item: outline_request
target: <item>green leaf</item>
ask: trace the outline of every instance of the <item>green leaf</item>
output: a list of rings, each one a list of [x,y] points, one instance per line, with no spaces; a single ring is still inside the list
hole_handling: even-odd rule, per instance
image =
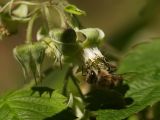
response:
[[[71,4],[67,6],[63,9],[66,11],[66,12],[77,15],[85,15],[86,14],[85,11],[83,11],[78,8],[74,5],[71,5]]]
[[[122,61],[118,71],[120,73],[127,73],[128,71],[128,75],[124,77],[125,81],[129,86],[130,88],[125,97],[129,97],[133,99],[133,103],[129,106],[123,109],[117,110],[100,110],[97,112],[98,118],[98,120],[102,120],[106,119],[113,120],[121,120],[126,118],[133,114],[138,112],[142,110],[148,106],[150,106],[159,101],[160,101],[160,55],[159,57],[160,49],[160,40],[155,40],[149,43],[139,45],[132,50],[127,54]]]
[[[50,98],[48,94],[43,94],[41,98],[38,93],[36,93],[32,95],[32,91],[30,90],[18,90],[20,91],[16,91],[9,94],[0,99],[0,120],[37,120],[41,120],[54,115],[60,112],[65,109],[66,109],[67,105],[65,104],[66,98],[61,95],[55,91]]]

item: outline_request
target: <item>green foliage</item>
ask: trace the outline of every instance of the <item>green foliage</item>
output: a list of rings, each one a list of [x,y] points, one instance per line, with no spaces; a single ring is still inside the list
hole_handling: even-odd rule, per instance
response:
[[[66,98],[58,93],[55,90],[50,98],[49,95],[44,93],[41,98],[38,93],[36,93],[32,95],[32,91],[30,90],[20,90],[11,93],[7,95],[2,97],[0,100],[0,120],[37,120],[41,120],[46,118],[50,116],[53,116],[65,109],[66,109],[67,105],[65,104],[66,100]]]
[[[123,109],[119,110],[100,110],[97,112],[98,118],[98,120],[103,120],[107,118],[107,119],[112,120],[120,120],[126,118],[135,113],[137,113],[145,108],[145,107],[150,106],[159,101],[160,101],[160,61],[160,55],[159,57],[160,49],[160,40],[155,40],[150,42],[139,45],[132,49],[124,58],[121,62],[118,72],[121,73],[128,73],[127,77],[125,74],[124,78],[126,82],[129,86],[130,88],[125,96],[133,99],[133,103],[129,106]]]

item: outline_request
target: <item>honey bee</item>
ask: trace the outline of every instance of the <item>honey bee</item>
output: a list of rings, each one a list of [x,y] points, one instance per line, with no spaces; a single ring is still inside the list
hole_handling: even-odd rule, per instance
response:
[[[112,88],[119,85],[121,83],[122,83],[123,78],[121,78],[123,77],[117,74],[112,74],[105,70],[101,70],[99,71],[98,72],[98,77],[97,82],[98,86],[103,87]]]
[[[105,61],[102,62],[103,65],[103,67],[101,67],[102,65],[98,64],[96,68],[95,69],[95,65],[93,68],[93,65],[90,65],[87,69],[86,81],[90,84],[100,88],[113,88],[117,86],[122,83],[123,78],[122,77],[121,75],[117,74],[114,73],[116,68],[115,66]]]
[[[94,70],[89,70],[86,72],[88,72],[86,76],[86,81],[90,84],[95,84],[96,83],[98,78]]]

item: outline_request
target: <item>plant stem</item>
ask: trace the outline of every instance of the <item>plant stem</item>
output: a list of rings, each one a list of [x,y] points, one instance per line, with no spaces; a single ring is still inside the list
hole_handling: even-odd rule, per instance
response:
[[[74,76],[73,71],[73,66],[70,66],[66,74],[64,82],[63,90],[62,91],[63,95],[66,95],[67,93],[67,89],[69,78],[70,77],[73,83],[77,89],[83,101],[85,100],[85,98],[82,92],[78,83],[76,82],[78,81],[76,77]]]
[[[70,76],[73,82],[79,93],[83,101],[85,100],[85,98],[82,92],[78,83],[77,82],[78,80],[77,79],[73,74],[73,72],[71,72]]]
[[[32,29],[33,31],[33,26],[34,22],[36,19],[38,15],[36,14],[34,14],[31,19],[28,23],[27,31],[26,36],[26,43],[31,43],[32,41],[32,31],[33,33]]]
[[[68,67],[70,68],[68,69],[64,80],[63,90],[62,88],[62,94],[66,96],[67,94],[67,89],[69,78],[70,72],[71,74],[72,67]]]

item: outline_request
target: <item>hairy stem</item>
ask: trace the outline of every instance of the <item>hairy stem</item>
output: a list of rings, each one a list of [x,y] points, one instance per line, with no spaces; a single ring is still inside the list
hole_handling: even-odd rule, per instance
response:
[[[70,67],[67,72],[64,80],[64,86],[63,84],[62,94],[66,96],[67,94],[67,89],[69,78],[70,72],[71,74],[72,67]]]
[[[78,83],[77,84],[78,79],[73,75],[73,71],[70,75],[71,78],[73,82],[79,93],[83,101],[85,100],[85,98],[82,92]]]
[[[36,19],[38,15],[36,14],[34,14],[28,24],[26,36],[26,43],[31,43],[32,42],[32,38],[33,26],[34,22]]]

